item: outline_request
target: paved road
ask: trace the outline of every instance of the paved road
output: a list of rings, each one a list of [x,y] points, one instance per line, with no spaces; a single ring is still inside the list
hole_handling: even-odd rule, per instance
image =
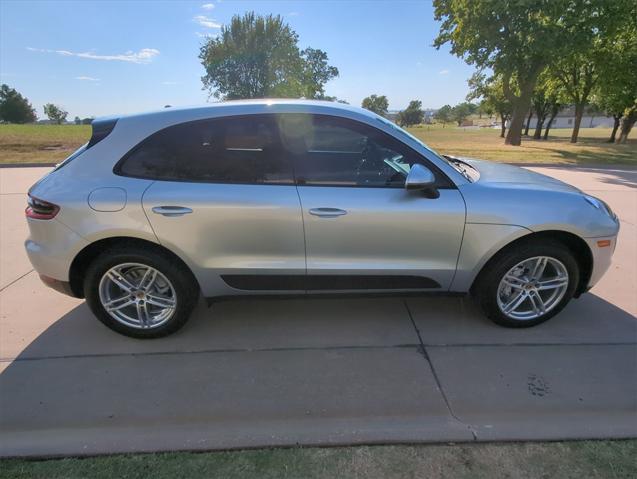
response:
[[[94,319],[83,302],[65,297],[42,286],[29,264],[21,245],[27,231],[23,216],[27,187],[46,170],[37,168],[0,169],[0,455],[53,455],[281,445],[622,437],[637,436],[637,171],[560,168],[534,168],[541,172],[563,179],[608,201],[623,221],[614,265],[600,284],[548,323],[526,331],[498,328],[480,316],[470,301],[457,298],[388,298],[364,299],[232,300],[199,306],[194,317],[180,334],[159,340],[141,342],[114,334]]]

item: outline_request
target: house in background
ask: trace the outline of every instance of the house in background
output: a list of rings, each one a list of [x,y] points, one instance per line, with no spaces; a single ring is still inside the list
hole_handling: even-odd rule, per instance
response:
[[[586,108],[581,122],[580,128],[595,128],[599,127],[606,128],[613,128],[614,120],[612,116],[608,116],[604,113],[593,109]],[[575,106],[569,106],[560,111],[551,124],[551,129],[556,128],[573,128],[575,121]],[[537,121],[537,117],[533,116],[530,123],[530,129],[535,128]],[[548,117],[544,123],[544,127],[548,121]]]

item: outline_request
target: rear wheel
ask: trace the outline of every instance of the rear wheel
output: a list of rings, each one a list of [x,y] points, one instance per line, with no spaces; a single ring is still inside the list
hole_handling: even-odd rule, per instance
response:
[[[198,285],[188,270],[163,253],[133,249],[117,248],[105,252],[94,260],[88,269],[84,283],[84,289],[87,302],[97,318],[110,328],[125,335],[138,338],[154,338],[168,335],[182,327],[188,319],[196,303],[198,296]]]
[[[548,320],[564,308],[573,295],[579,282],[579,270],[577,262],[571,251],[561,243],[552,241],[540,241],[521,244],[503,251],[490,261],[478,279],[475,292],[480,305],[485,314],[496,323],[503,326],[517,328],[534,326]]]

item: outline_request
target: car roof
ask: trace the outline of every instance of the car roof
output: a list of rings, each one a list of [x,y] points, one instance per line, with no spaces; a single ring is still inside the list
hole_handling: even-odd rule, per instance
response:
[[[335,115],[352,116],[362,116],[372,119],[380,118],[377,114],[365,109],[338,102],[316,100],[294,99],[266,99],[234,100],[187,106],[167,106],[161,109],[131,114],[106,116],[96,118],[97,121],[103,121],[119,119],[131,119],[155,117],[179,117],[185,120],[189,115],[200,118],[208,115],[213,116],[260,113],[264,113],[266,108],[271,113],[295,111],[301,113],[330,113]]]

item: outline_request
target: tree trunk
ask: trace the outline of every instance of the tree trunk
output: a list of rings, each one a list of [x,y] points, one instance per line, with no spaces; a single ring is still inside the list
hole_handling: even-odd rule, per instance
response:
[[[529,110],[531,99],[532,87],[531,91],[527,94],[520,97],[514,104],[509,130],[505,139],[505,144],[516,146],[520,146],[522,130],[527,111]]]
[[[501,130],[500,137],[503,138],[505,137],[506,123],[506,119],[504,114],[500,113],[501,121]]]
[[[527,119],[524,134],[524,136],[528,136],[528,134],[530,126],[530,122],[532,118],[533,114],[533,110],[532,108],[529,112],[529,115]]]
[[[570,142],[572,143],[576,143],[578,139],[579,131],[584,110],[584,104],[580,103],[576,104],[575,113],[575,118],[574,125]]]
[[[619,128],[620,124],[621,116],[623,115],[615,115],[614,113],[613,117],[614,119],[614,123],[612,131],[609,140],[606,142],[611,143],[615,143],[616,139],[616,134]]]
[[[632,110],[628,115],[623,116],[621,123],[621,130],[620,135],[616,142],[619,143],[626,143],[629,134],[633,126],[637,119],[637,110]]]
[[[545,118],[545,114],[543,117],[538,116],[535,131],[533,137],[533,139],[540,139],[542,135],[542,129]]]
[[[551,127],[554,120],[557,115],[557,112],[553,113],[552,113],[550,118],[546,126],[545,132],[543,138],[545,140],[549,139],[548,138],[549,132]]]

